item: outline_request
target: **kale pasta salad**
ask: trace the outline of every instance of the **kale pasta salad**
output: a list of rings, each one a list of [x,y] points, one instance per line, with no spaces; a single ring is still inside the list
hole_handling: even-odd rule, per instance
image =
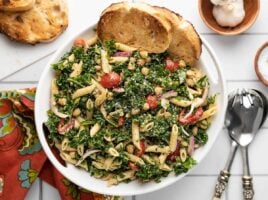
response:
[[[60,156],[63,160],[87,171],[96,178],[106,180],[110,186],[136,179],[142,182],[154,181],[158,182],[172,172],[176,175],[186,172],[196,164],[193,155],[195,150],[205,145],[208,139],[207,130],[216,111],[215,95],[209,97],[209,79],[198,67],[188,65],[184,60],[172,60],[170,55],[166,52],[160,53],[149,53],[112,40],[101,42],[96,36],[88,40],[81,38],[76,39],[72,48],[56,63],[52,65],[56,76],[51,83],[50,108],[46,125],[49,131],[48,138],[51,144],[59,150]]]

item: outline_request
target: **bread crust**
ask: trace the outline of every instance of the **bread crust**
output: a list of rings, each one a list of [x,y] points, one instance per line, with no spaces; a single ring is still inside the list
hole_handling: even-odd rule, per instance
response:
[[[113,4],[103,11],[97,27],[97,31],[99,38],[103,41],[113,39],[117,41],[137,48],[143,50],[153,53],[159,53],[164,52],[168,48],[172,38],[172,32],[171,23],[163,17],[160,17],[161,13],[160,13],[155,9],[147,4],[143,3],[134,3],[122,2]]]
[[[178,14],[173,12],[166,8],[160,7],[155,6],[155,10],[156,9],[164,15],[164,17],[170,21],[172,25],[173,31],[173,37],[169,47],[167,51],[168,51],[172,59],[177,60],[183,59],[186,63],[192,66],[193,66],[197,63],[196,62],[200,57],[202,49],[202,43],[200,38],[193,25],[189,22],[185,20]]]
[[[35,0],[0,0],[0,11],[15,12],[19,12],[28,10],[32,8],[35,3]]]
[[[51,1],[43,0],[37,0],[33,8],[25,12],[14,13],[8,12],[0,12],[0,31],[6,35],[11,39],[20,42],[31,44],[35,44],[41,42],[49,42],[53,40],[63,32],[67,28],[68,24],[68,9],[65,0],[49,0]]]

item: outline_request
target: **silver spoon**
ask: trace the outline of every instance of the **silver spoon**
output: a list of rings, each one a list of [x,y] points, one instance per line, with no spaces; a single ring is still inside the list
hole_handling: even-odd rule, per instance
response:
[[[225,120],[225,124],[227,128],[229,135],[232,139],[231,148],[227,162],[224,169],[220,173],[217,184],[216,184],[214,196],[213,200],[219,200],[221,197],[228,183],[231,168],[238,145],[239,144],[244,142],[245,138],[247,139],[247,136],[253,139],[259,127],[260,127],[264,117],[263,115],[264,111],[264,104],[260,95],[254,90],[250,90],[250,93],[243,90],[242,94],[238,91],[230,94],[228,99],[228,103]],[[247,119],[243,112],[247,111]],[[248,133],[252,133],[253,137],[252,135]],[[247,181],[248,184],[248,178]]]
[[[242,179],[243,187],[243,194],[244,200],[252,200],[254,195],[253,185],[252,182],[252,178],[250,174],[248,155],[248,147],[255,137],[257,133],[257,130],[261,127],[265,120],[267,115],[267,101],[265,97],[261,92],[254,90],[249,90],[248,92],[244,90],[242,90],[243,100],[243,104],[246,109],[243,113],[249,115],[247,116],[242,116],[245,121],[245,126],[240,137],[234,138],[239,144],[241,148],[242,153],[243,165],[243,175]],[[256,113],[256,116],[250,116],[251,112],[248,110],[251,109],[259,110],[259,113]],[[253,125],[250,129],[250,125],[249,125],[254,118],[255,118],[255,128]],[[259,95],[258,99],[254,100],[250,102],[252,99],[250,99],[253,95],[253,97],[257,97]],[[260,107],[262,103],[263,107],[261,108],[257,108],[259,105]],[[251,105],[249,108],[248,106],[249,102]],[[255,102],[257,103],[255,105],[254,102]]]

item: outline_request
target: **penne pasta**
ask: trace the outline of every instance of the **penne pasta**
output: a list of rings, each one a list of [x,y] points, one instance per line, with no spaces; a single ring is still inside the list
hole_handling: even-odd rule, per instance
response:
[[[127,57],[110,57],[109,62],[110,63],[122,63],[128,61],[129,58]]]
[[[92,37],[87,40],[86,43],[87,47],[89,47],[97,43],[98,37],[96,33],[92,36]]]
[[[61,152],[60,151],[60,156],[63,160],[67,162],[75,165],[77,162],[76,160],[72,158],[72,157],[69,153]]]
[[[80,63],[74,63],[72,67],[73,70],[71,74],[70,73],[70,77],[76,77],[80,75],[82,73],[83,61],[78,62]]]
[[[51,87],[50,102],[50,107],[52,112],[57,116],[61,118],[66,118],[70,115],[67,115],[58,111],[58,108],[56,106],[55,95],[57,95],[59,93],[58,88],[56,83],[56,79],[53,79],[51,82]]]
[[[118,151],[114,148],[110,147],[112,148],[109,148],[107,152],[109,152],[107,153],[114,157],[118,157],[119,155]]]
[[[101,64],[102,70],[104,73],[108,73],[111,72],[112,68],[109,63],[108,58],[107,52],[105,50],[101,50]]]
[[[91,127],[90,132],[90,136],[93,137],[97,134],[101,127],[100,124],[96,123],[97,124],[93,124],[95,125]]]
[[[111,170],[112,172],[111,167],[111,166],[115,158],[115,157],[111,158],[107,158],[104,162],[103,166],[106,171],[110,171]]]
[[[84,144],[80,144],[79,146],[78,144],[77,151],[78,155],[83,156],[84,152]]]
[[[165,164],[166,159],[168,154],[161,154],[159,157],[159,162],[160,166]]]
[[[140,142],[139,129],[139,125],[137,123],[133,122],[132,123],[132,141],[135,147],[139,149],[139,150],[141,149]]]
[[[170,147],[169,146],[161,147],[157,145],[150,145],[152,146],[147,146],[147,149],[146,147],[145,152],[150,152],[159,153],[163,153],[167,154],[171,152],[170,149]]]
[[[89,94],[93,92],[95,88],[95,85],[91,85],[77,90],[72,94],[72,99],[75,99],[82,96]]]
[[[218,107],[214,106],[208,109],[209,110],[204,111],[202,117],[198,120],[201,121],[210,117],[216,114],[217,110],[217,108]]]
[[[126,152],[125,153],[129,159],[131,161],[135,163],[137,163],[141,165],[144,165],[145,164],[143,160],[139,157],[132,154],[130,154]]]
[[[169,143],[170,151],[173,152],[176,150],[178,137],[178,126],[175,124],[173,124],[172,129],[170,136],[170,141]]]
[[[180,151],[180,157],[182,162],[185,162],[187,158],[187,152],[185,148],[181,148]]]
[[[115,43],[117,49],[119,49],[121,51],[128,52],[132,52],[136,50],[137,50],[137,48],[131,47],[125,44],[119,43]]]
[[[170,101],[171,103],[177,106],[183,107],[187,107],[191,105],[192,103],[192,101],[184,100],[180,100],[176,98],[171,98]]]
[[[154,122],[152,122],[145,124],[145,125],[140,127],[140,132],[146,132],[150,130],[154,127]]]
[[[142,158],[147,162],[152,165],[155,165],[155,163],[154,159],[147,155],[143,155]]]
[[[61,150],[64,151],[68,148],[69,139],[66,137],[65,136],[61,144]]]

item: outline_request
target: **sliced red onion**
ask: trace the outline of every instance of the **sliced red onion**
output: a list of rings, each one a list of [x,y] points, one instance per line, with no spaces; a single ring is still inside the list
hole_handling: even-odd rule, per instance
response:
[[[88,150],[80,159],[76,164],[76,166],[80,165],[87,157],[95,153],[100,152],[100,150]]]
[[[195,141],[194,136],[191,136],[189,140],[188,152],[190,156],[192,156],[194,151]]]
[[[179,94],[175,91],[173,90],[171,90],[165,93],[160,96],[160,99],[167,99],[173,97],[175,97]]]
[[[63,119],[59,122],[58,126],[58,130],[59,134],[63,135],[74,127],[75,123],[75,121],[73,118],[69,120],[66,124],[62,124],[64,123],[63,120]]]
[[[117,52],[112,55],[115,57],[130,57],[132,54],[132,52]]]
[[[113,88],[113,91],[117,93],[121,93],[125,92],[124,88]]]

